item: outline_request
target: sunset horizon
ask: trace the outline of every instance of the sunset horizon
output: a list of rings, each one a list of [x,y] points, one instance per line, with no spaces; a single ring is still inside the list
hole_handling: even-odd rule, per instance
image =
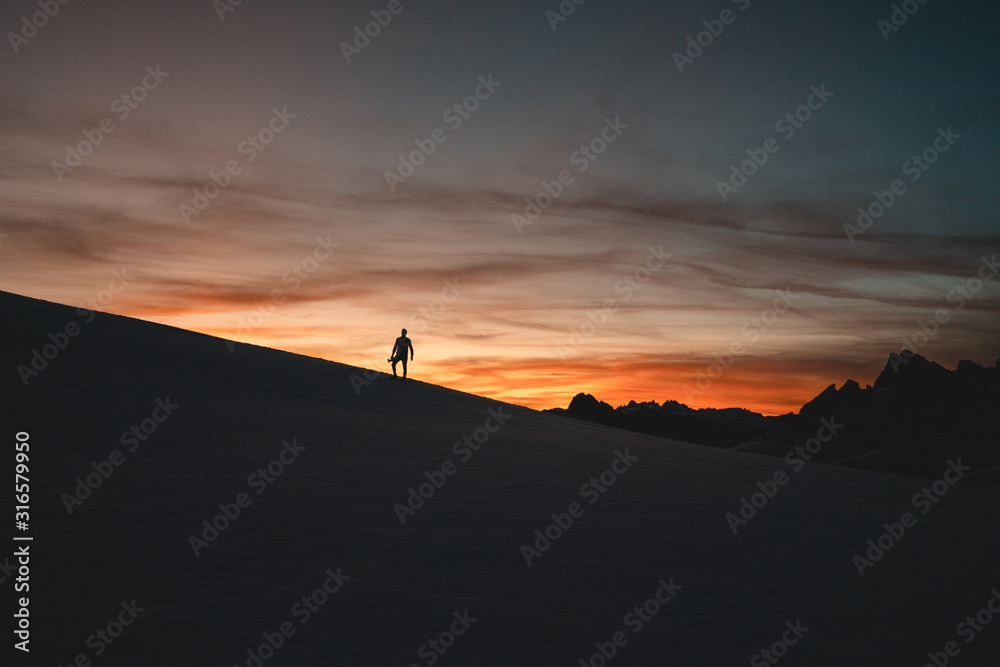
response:
[[[675,360],[668,362],[645,359],[627,359],[610,364],[580,363],[568,368],[564,364],[545,366],[513,366],[497,363],[490,365],[473,363],[471,359],[416,359],[410,378],[538,410],[567,407],[576,394],[589,394],[613,407],[646,402],[661,403],[673,401],[695,409],[744,409],[771,417],[795,412],[829,386],[840,387],[851,379],[863,387],[871,385],[887,365],[893,369],[892,358],[907,351],[919,354],[921,335],[906,341],[900,349],[887,351],[882,359],[810,368],[810,360],[787,360],[778,356],[769,359],[747,358],[731,352],[708,359]],[[98,312],[125,316],[220,338],[220,345],[236,356],[244,343],[350,365],[380,373],[392,372],[387,360],[390,344],[382,356],[373,348],[370,358],[358,359],[359,353],[344,352],[344,359],[321,344],[311,348],[308,343],[290,344],[280,337],[268,338],[265,328],[260,335],[241,337],[226,329],[184,327],[185,316],[164,316],[155,319],[96,307],[99,299],[110,298],[113,289],[104,289],[91,301],[75,305],[81,328]],[[360,373],[353,380],[357,391],[375,378]],[[794,376],[794,383],[777,385],[768,378]],[[998,361],[986,358],[968,360],[988,368]],[[930,357],[931,361],[952,370],[962,358],[949,363]],[[415,348],[424,346],[420,336],[408,329]],[[124,287],[129,280],[127,271],[117,273],[122,279],[113,287]],[[853,370],[854,374],[834,376],[840,369]],[[30,357],[25,358],[24,368],[30,367]],[[681,379],[660,379],[661,374]],[[21,377],[26,386],[32,377]],[[266,312],[258,305],[257,314]],[[489,346],[474,351],[489,351]]]
[[[745,0],[723,2],[719,9],[641,2],[622,8],[590,3],[542,9],[525,0],[508,7],[446,8],[407,2],[365,9],[311,2],[280,10],[271,4],[186,1],[169,7],[135,6],[113,11],[68,4],[38,27],[13,8],[0,18],[12,27],[3,70],[0,290],[132,316],[231,339],[383,370],[396,335],[407,327],[415,347],[412,377],[537,408],[563,407],[580,391],[613,403],[675,400],[696,408],[742,407],[767,414],[792,412],[831,383],[874,381],[889,353],[909,349],[952,368],[963,358],[990,365],[1000,354],[996,339],[1000,192],[991,172],[1000,133],[988,110],[996,94],[978,84],[997,72],[978,10],[923,6],[905,20],[859,2],[852,13],[769,7]],[[814,49],[808,30],[823,30],[826,46]],[[155,25],[161,30],[122,31],[119,26]],[[94,40],[117,44],[115,49],[94,50]],[[777,30],[762,44],[760,29]]]

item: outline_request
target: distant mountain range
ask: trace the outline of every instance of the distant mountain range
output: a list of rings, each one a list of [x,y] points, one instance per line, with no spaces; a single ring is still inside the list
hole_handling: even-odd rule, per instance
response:
[[[635,403],[614,408],[589,394],[577,394],[567,409],[555,408],[551,412],[591,422],[687,442],[782,457],[818,434],[822,420],[832,421],[836,435],[827,443],[812,443],[813,461],[928,478],[939,478],[950,462],[961,458],[962,465],[973,468],[961,481],[984,486],[1000,485],[1000,360],[991,368],[962,360],[953,371],[905,349],[900,355],[892,354],[874,384],[863,388],[853,380],[847,380],[838,390],[833,383],[796,413],[770,417],[739,408],[696,410],[675,401]]]

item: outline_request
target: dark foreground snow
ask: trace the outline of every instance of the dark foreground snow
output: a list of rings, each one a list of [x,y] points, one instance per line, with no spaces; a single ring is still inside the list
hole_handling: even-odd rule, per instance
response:
[[[13,650],[13,602],[6,607],[7,664],[70,665],[80,655],[93,666],[313,665],[602,665],[595,642],[614,654],[607,665],[773,665],[757,653],[773,646],[780,665],[923,665],[955,641],[950,665],[995,665],[1000,651],[1000,619],[961,624],[984,609],[1000,582],[999,496],[992,490],[941,483],[939,501],[915,499],[928,481],[818,465],[792,466],[778,459],[685,444],[597,426],[412,381],[401,383],[382,376],[355,391],[352,367],[239,344],[233,353],[218,339],[121,318],[98,315],[25,387],[16,369],[70,320],[81,321],[73,310],[0,293],[4,383],[5,470],[13,464],[15,433],[29,432],[31,459],[30,657]],[[726,517],[777,473],[784,485],[765,486],[774,495],[734,536]],[[900,538],[881,538],[890,549],[860,575],[855,559],[908,511],[913,519]],[[121,462],[89,497],[66,508],[77,484],[116,451]],[[524,550],[555,520],[571,525],[527,566]],[[440,484],[423,506],[399,520],[409,489],[428,481],[426,472]],[[210,542],[202,522],[221,515],[220,504],[236,518]],[[13,601],[13,541],[7,544],[0,588]],[[265,634],[281,647],[260,663],[247,655],[266,643]],[[462,438],[485,440],[475,452]]]

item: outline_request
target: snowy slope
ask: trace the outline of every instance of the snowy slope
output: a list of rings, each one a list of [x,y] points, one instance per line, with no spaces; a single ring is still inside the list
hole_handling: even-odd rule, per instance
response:
[[[378,377],[357,392],[351,380],[361,369],[242,344],[230,351],[220,339],[119,317],[98,315],[26,387],[15,369],[71,319],[81,319],[71,309],[1,293],[6,439],[21,430],[30,433],[32,490],[31,656],[16,655],[19,664],[69,665],[81,654],[94,665],[257,665],[249,655],[284,625],[288,634],[260,665],[375,665],[602,665],[594,644],[620,640],[608,665],[751,665],[755,654],[777,642],[782,665],[920,665],[955,640],[954,665],[994,665],[1000,652],[1000,620],[969,637],[957,624],[985,607],[1000,579],[1000,544],[996,532],[1000,497],[992,490],[942,483],[947,493],[936,503],[912,501],[927,481],[819,465],[791,466],[780,459],[709,448],[610,429],[421,383]],[[853,559],[907,511],[916,522],[862,578]],[[788,480],[735,535],[725,517],[781,470]],[[522,548],[576,502],[583,513],[528,567]],[[69,514],[64,497],[116,449],[124,462]],[[196,556],[190,538],[243,493],[249,505]],[[402,525],[394,506],[442,467],[454,472]],[[96,636],[122,613],[129,623],[109,645]],[[662,580],[671,588],[642,620],[632,609],[654,599]],[[580,487],[616,468],[613,485]],[[143,609],[134,620],[121,606],[133,601]],[[135,444],[127,432],[135,425],[146,439]],[[0,587],[11,600],[13,580],[7,576]],[[271,482],[255,471],[272,464]],[[300,603],[318,589],[312,610]],[[809,629],[799,639],[785,624]],[[428,640],[449,644],[435,653]],[[14,464],[11,444],[4,465]]]

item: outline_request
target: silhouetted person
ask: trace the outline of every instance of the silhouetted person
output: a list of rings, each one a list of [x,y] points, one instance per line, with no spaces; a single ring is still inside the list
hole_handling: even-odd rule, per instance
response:
[[[397,377],[396,368],[396,364],[401,361],[403,366],[403,379],[405,380],[407,372],[407,357],[406,359],[407,349],[411,360],[413,359],[413,346],[411,341],[406,335],[407,332],[405,328],[401,330],[402,335],[396,339],[389,361],[392,365],[394,377]]]

